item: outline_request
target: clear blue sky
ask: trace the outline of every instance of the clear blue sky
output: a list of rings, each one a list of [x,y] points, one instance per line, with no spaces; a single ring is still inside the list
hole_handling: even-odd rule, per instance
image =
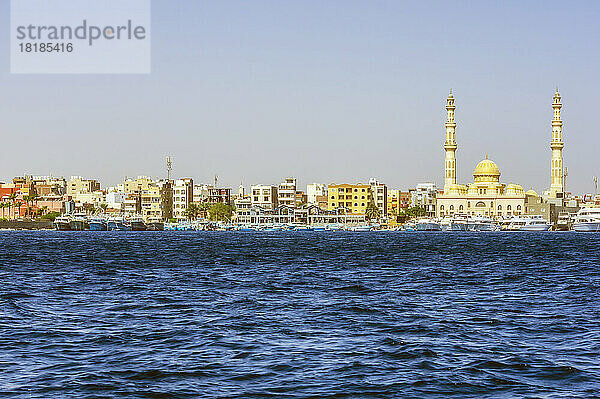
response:
[[[157,0],[152,2],[152,73],[148,75],[9,75],[9,28],[0,31],[0,105],[1,135],[0,180],[8,180],[14,175],[30,174],[77,175],[100,178],[103,185],[116,184],[125,176],[164,176],[164,155],[174,157],[174,175],[208,183],[216,173],[222,183],[235,187],[239,184],[276,183],[289,175],[297,176],[302,184],[365,181],[373,175],[393,188],[406,189],[424,181],[443,182],[444,101],[450,87],[454,90],[457,106],[458,175],[461,183],[471,182],[473,168],[486,154],[500,166],[503,182],[516,182],[540,191],[549,186],[551,100],[557,85],[563,97],[565,164],[569,169],[568,188],[580,192],[593,191],[592,175],[600,175],[600,118],[597,111],[600,97],[600,2],[516,1],[499,2],[303,1],[235,1]],[[9,1],[3,1],[0,8],[5,27],[9,26]]]

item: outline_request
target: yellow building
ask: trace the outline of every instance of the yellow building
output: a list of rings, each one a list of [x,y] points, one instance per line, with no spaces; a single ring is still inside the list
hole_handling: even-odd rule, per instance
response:
[[[372,197],[371,186],[368,184],[359,184],[330,184],[328,187],[328,210],[335,210],[341,207],[343,208],[347,208],[351,214],[364,214],[367,206]]]
[[[140,192],[144,190],[148,190],[154,183],[152,179],[145,176],[141,176],[135,179],[126,179],[123,183],[123,191],[126,193],[131,193]]]
[[[141,191],[141,213],[146,222],[153,220],[159,220],[163,221],[172,218],[172,187],[170,181],[159,181],[148,186],[148,188]]]
[[[399,213],[401,206],[401,190],[397,189],[389,189],[387,197],[387,211],[389,219],[395,218]]]
[[[84,179],[79,176],[72,176],[70,180],[67,182],[66,189],[66,193],[71,196],[76,196],[80,194],[92,193],[100,190],[100,184],[97,180],[91,179]]]

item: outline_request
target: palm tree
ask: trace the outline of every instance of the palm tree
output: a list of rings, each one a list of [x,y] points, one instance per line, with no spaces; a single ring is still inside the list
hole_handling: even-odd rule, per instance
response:
[[[380,216],[380,211],[379,209],[374,202],[372,196],[369,201],[365,210],[365,216],[367,220],[375,220],[379,218]]]
[[[2,202],[0,203],[0,207],[2,210],[2,218],[6,217],[5,216],[5,209],[10,207],[11,205],[8,203]]]
[[[23,195],[23,200],[26,206],[26,212],[25,217],[28,217],[30,212],[32,208],[28,205],[33,201],[33,195],[25,195],[24,197]]]
[[[18,212],[17,218],[20,217],[20,210],[23,204],[21,201],[17,201],[13,204],[13,208],[18,208],[19,211]],[[17,219],[14,216],[14,210],[13,213],[13,219]]]

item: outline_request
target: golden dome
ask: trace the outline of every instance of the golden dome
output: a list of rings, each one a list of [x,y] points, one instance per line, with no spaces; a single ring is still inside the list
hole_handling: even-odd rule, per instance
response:
[[[498,166],[493,161],[489,160],[486,155],[486,158],[479,163],[476,167],[473,174],[474,178],[476,182],[489,181],[499,182],[500,172]]]
[[[483,160],[476,166],[474,173],[474,175],[495,175],[499,176],[500,172],[498,166],[493,161],[489,160],[487,158]]]

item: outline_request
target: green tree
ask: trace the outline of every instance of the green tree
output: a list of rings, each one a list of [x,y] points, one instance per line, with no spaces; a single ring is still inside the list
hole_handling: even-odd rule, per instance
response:
[[[422,217],[427,215],[427,212],[425,208],[421,206],[414,206],[403,210],[404,216],[407,218],[411,218]]]
[[[191,203],[186,209],[183,213],[188,219],[189,220],[196,220],[200,215],[202,211],[199,205],[195,203]]]
[[[372,197],[370,201],[369,201],[365,210],[365,215],[367,220],[370,221],[379,219],[380,215],[380,211],[379,209],[374,202]]]
[[[60,216],[60,212],[49,212],[41,216],[41,219],[46,220],[54,221],[56,217]]]
[[[210,206],[208,210],[209,219],[213,221],[222,221],[229,222],[231,219],[233,211],[233,206],[223,203],[215,203]]]

